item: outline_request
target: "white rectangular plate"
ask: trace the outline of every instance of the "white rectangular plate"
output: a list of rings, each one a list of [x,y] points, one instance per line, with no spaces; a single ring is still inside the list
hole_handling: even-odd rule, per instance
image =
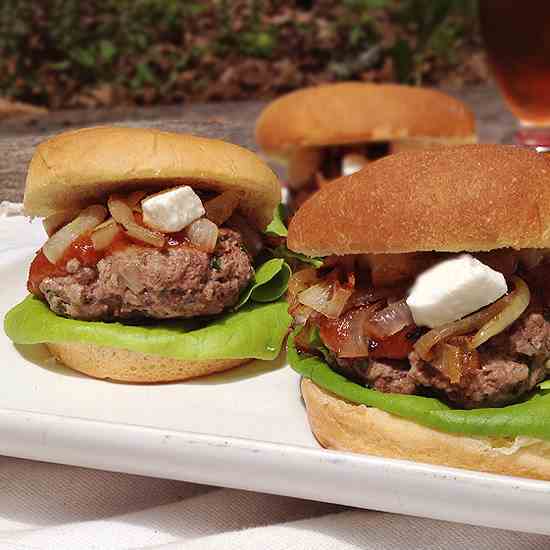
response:
[[[0,330],[0,364],[2,369],[0,399],[0,454],[54,462],[268,492],[380,510],[482,525],[550,534],[550,483],[359,455],[321,450],[310,432],[298,389],[298,376],[281,361],[271,363],[258,361],[235,370],[186,383],[147,386],[118,384],[90,379],[54,363],[42,346],[15,347]],[[0,219],[0,316],[24,296],[27,269],[34,252],[44,240],[40,225],[17,218]]]

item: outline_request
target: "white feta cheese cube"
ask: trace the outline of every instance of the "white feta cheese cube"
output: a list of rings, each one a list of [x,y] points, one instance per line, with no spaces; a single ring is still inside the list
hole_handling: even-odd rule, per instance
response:
[[[417,278],[406,301],[412,313],[413,318],[416,324],[433,328],[460,319],[497,300],[507,292],[507,286],[504,276],[470,255],[464,254],[457,257],[443,261],[422,273]]]
[[[201,200],[191,187],[187,186],[180,186],[147,197],[141,201],[144,224],[153,229],[168,233],[180,231],[196,220],[205,215],[205,210]]]
[[[355,153],[350,153],[345,155],[344,155],[341,161],[341,169],[342,175],[347,176],[351,175],[356,172],[360,171],[368,162],[368,161],[363,155]]]

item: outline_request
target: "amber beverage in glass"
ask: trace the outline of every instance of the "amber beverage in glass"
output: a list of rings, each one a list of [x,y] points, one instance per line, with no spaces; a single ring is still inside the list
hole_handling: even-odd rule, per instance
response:
[[[502,93],[510,109],[520,122],[520,128],[516,135],[516,140],[523,144],[543,148],[550,147],[550,0],[479,0],[480,23],[489,63]]]

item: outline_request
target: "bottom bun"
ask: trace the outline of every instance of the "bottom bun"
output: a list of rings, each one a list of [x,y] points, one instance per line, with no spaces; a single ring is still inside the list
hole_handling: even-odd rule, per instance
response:
[[[199,361],[191,361],[157,356],[121,349],[97,346],[92,344],[70,343],[47,343],[46,345],[50,351],[60,362],[73,369],[96,378],[135,383],[153,383],[178,381],[224,371],[248,362],[252,359],[218,359]]]
[[[539,479],[550,480],[550,442],[528,438],[478,438],[441,432],[385,412],[378,409],[350,403],[321,388],[308,379],[302,379],[301,390],[306,406],[311,428],[319,443],[326,448],[400,459],[413,460],[426,463]]]

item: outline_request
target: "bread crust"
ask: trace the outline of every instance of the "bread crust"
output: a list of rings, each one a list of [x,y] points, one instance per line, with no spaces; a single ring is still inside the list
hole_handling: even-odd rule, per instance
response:
[[[164,132],[154,129],[111,127],[95,127],[62,133],[40,144],[37,148],[29,167],[24,198],[25,213],[32,216],[47,216],[57,211],[82,207],[105,198],[110,192],[146,188],[157,189],[175,185],[188,184],[196,188],[219,191],[236,190],[242,195],[240,211],[261,230],[271,221],[274,209],[281,200],[281,191],[277,177],[257,155],[243,148],[226,142],[189,135]]]
[[[403,152],[388,156],[368,165],[362,171],[329,183],[302,205],[290,223],[287,245],[291,250],[313,256],[371,253],[397,253],[421,251],[484,251],[506,247],[519,248],[550,248],[550,161],[542,155],[523,148],[500,145],[479,144],[416,152]]]
[[[314,435],[322,446],[331,449],[461,468],[537,479],[550,480],[550,442],[531,439],[527,445],[512,449],[506,441],[487,438],[477,438],[441,432],[385,412],[378,409],[350,403],[321,388],[308,379],[303,379],[301,385],[302,394],[306,405],[309,422]]]
[[[224,359],[197,361],[191,361],[157,356],[126,350],[81,343],[47,343],[46,345],[54,357],[67,366],[94,378],[133,383],[155,383],[179,381],[211,374],[233,368],[251,361],[251,359]]]
[[[474,115],[462,102],[436,90],[400,85],[345,82],[305,88],[285,95],[268,104],[257,120],[255,133],[256,141],[265,153],[278,157],[287,157],[292,149],[375,141],[389,141],[407,138],[454,138],[471,142],[476,140]]]

